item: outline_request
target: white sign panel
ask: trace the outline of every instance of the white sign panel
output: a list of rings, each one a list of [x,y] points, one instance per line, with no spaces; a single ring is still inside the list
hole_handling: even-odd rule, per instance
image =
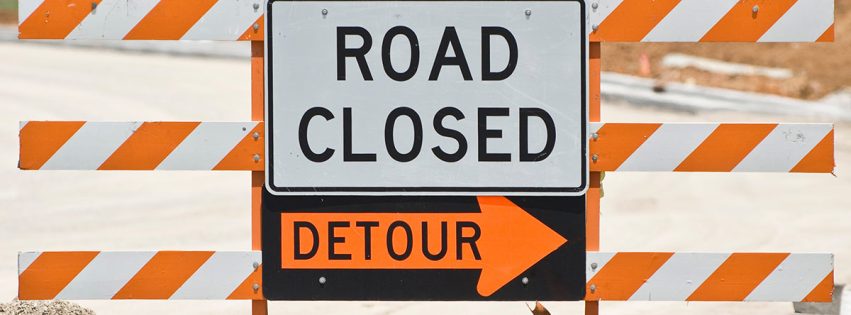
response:
[[[586,52],[585,9],[582,1],[271,1],[266,15],[267,83],[267,189],[277,195],[581,195],[587,184],[586,103]]]

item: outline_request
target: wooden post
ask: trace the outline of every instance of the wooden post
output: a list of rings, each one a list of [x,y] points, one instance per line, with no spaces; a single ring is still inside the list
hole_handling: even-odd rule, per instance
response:
[[[251,119],[254,121],[264,121],[264,42],[260,41],[251,41]],[[261,250],[261,200],[264,181],[264,171],[251,171],[251,218],[252,240],[252,250]],[[252,315],[266,315],[268,311],[267,300],[252,300]]]
[[[590,177],[589,188],[586,195],[586,251],[599,251],[600,247],[600,212],[601,172],[591,172]],[[601,42],[591,42],[589,48],[589,81],[588,85],[589,101],[589,119],[592,123],[601,121],[600,98],[601,52]],[[599,315],[599,301],[585,301],[585,315]]]

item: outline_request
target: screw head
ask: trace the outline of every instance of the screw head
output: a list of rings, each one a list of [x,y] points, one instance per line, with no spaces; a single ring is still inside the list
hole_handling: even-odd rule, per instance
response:
[[[254,292],[258,292],[260,288],[260,285],[256,283],[255,282],[252,286],[252,290],[253,288]]]
[[[324,276],[320,276],[322,277],[319,277],[318,281],[320,285],[322,285],[326,284],[327,281],[325,277]]]
[[[594,262],[590,264],[591,269],[594,270],[598,267],[598,264],[595,262]]]
[[[593,140],[597,140],[599,137],[598,133],[594,132],[593,134],[592,132],[592,136],[591,134]]]
[[[524,277],[522,278],[521,279],[521,283],[524,285],[528,285],[529,281],[528,277]]]
[[[596,285],[595,284],[591,284],[589,288],[591,293],[595,293],[596,289]]]
[[[260,267],[260,263],[258,262],[253,262],[252,265],[254,269],[258,269]]]
[[[253,29],[254,31],[258,31],[259,29],[259,25],[258,23],[254,23],[253,25]]]
[[[255,154],[253,155],[253,159],[255,162],[259,162],[260,158],[259,154]]]
[[[92,2],[91,5],[91,10],[95,10],[97,8],[98,4],[97,2]]]
[[[598,29],[598,24],[592,24],[592,31],[595,31],[595,33]]]
[[[253,8],[256,12],[258,10],[260,6],[259,3],[255,3],[253,4]]]
[[[326,9],[322,9],[321,13],[323,14],[321,15],[326,15],[328,14],[328,10]]]
[[[597,154],[593,154],[591,158],[593,162],[597,162],[599,157],[598,156]]]
[[[533,13],[532,12],[530,9],[526,9],[525,11],[525,15],[528,16],[529,16]]]
[[[591,4],[592,9],[596,9],[595,10],[598,8],[598,4],[599,3],[595,2]]]
[[[758,13],[759,10],[759,6],[758,5],[754,5],[752,9],[752,11],[754,14]]]
[[[259,139],[259,135],[260,136],[258,132],[254,132],[252,136],[255,141]]]

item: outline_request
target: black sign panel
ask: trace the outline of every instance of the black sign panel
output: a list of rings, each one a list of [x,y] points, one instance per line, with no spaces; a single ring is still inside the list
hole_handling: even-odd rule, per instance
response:
[[[438,197],[314,196],[276,196],[263,192],[263,292],[268,300],[420,300],[443,301],[466,300],[581,300],[585,292],[585,197]]]

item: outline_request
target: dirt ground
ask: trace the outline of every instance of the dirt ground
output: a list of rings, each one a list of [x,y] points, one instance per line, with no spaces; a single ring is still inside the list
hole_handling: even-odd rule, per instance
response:
[[[832,92],[851,85],[851,71],[846,70],[851,58],[848,52],[851,47],[851,37],[846,35],[851,28],[851,0],[835,0],[835,43],[638,43],[604,43],[602,49],[602,58],[603,70],[631,74],[640,75],[640,61],[642,54],[647,56],[651,64],[651,76],[658,79],[682,82],[693,82],[697,84],[742,90],[776,94],[792,97],[810,99],[817,99]],[[715,75],[691,69],[679,70],[664,69],[660,64],[663,57],[674,52],[732,62],[772,67],[785,68],[793,71],[794,77],[784,80],[773,80],[761,77]]]

